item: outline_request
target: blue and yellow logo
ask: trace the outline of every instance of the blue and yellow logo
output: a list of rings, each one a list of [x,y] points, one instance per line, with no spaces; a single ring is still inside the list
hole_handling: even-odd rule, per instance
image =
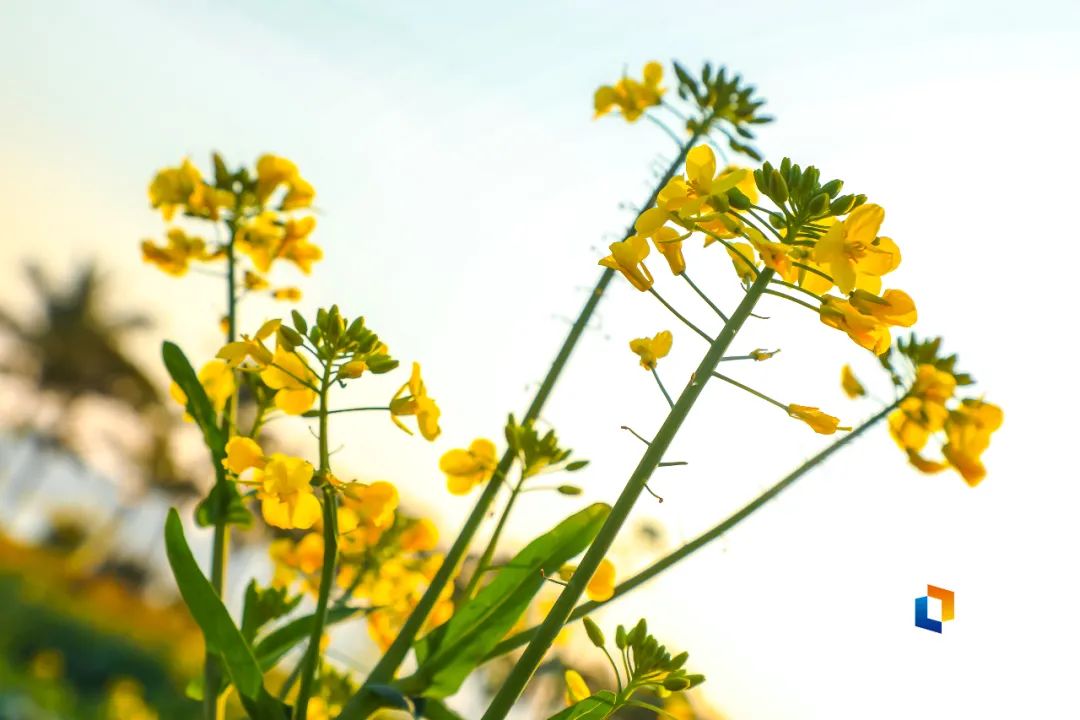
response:
[[[937,586],[927,585],[927,595],[915,598],[915,623],[917,627],[940,633],[942,632],[943,622],[954,620],[954,592]],[[929,617],[929,598],[935,598],[941,602],[941,616],[940,620]]]

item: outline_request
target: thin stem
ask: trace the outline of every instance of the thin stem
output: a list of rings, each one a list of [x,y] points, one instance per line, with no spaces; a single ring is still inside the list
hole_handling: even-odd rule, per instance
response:
[[[364,720],[376,705],[370,692],[370,687],[388,682],[400,666],[447,584],[460,566],[478,529],[492,504],[515,457],[509,448],[500,461],[492,480],[488,483],[425,592],[407,619],[395,639],[368,676],[360,690],[343,708],[337,720]],[[531,422],[537,418],[577,343],[581,337],[615,273],[611,268],[605,268],[562,345],[524,417],[524,422]],[[687,141],[641,207],[643,211],[653,206],[660,191],[681,167],[688,152],[702,135],[696,131]],[[632,222],[624,236],[625,240],[636,233]],[[713,120],[710,116],[702,125],[707,128]]]
[[[327,479],[330,472],[328,425],[328,396],[331,383],[332,364],[328,362],[325,367],[320,392],[319,441],[319,457],[320,463],[318,475],[322,484],[323,506],[323,530],[324,552],[317,603],[300,680],[300,686],[293,714],[294,720],[306,720],[308,702],[311,696],[315,675],[320,659],[321,638],[325,627],[330,595],[335,579],[337,555],[337,512],[336,491]]]
[[[745,322],[773,274],[772,269],[766,269],[759,275],[703,358],[691,380],[684,389],[633,473],[569,582],[533,638],[493,699],[481,720],[499,720],[505,718],[531,678],[568,618],[590,579],[609,550],[636,502],[707,383],[718,363]]]
[[[387,406],[365,406],[363,407],[344,408],[340,409],[328,410],[326,414],[330,415],[342,413],[372,411],[388,411],[391,409]]]
[[[822,298],[820,295],[798,285],[786,281],[774,279],[773,284],[780,285],[795,290],[799,291],[821,302]]]
[[[819,313],[819,308],[812,305],[811,304],[788,295],[777,291],[766,289],[768,290],[763,291],[767,294],[783,298],[814,311],[815,313]]]
[[[788,412],[788,405],[780,402],[754,389],[718,372],[713,372],[712,375],[717,378],[735,386],[756,396]]]
[[[690,286],[709,306],[724,322],[727,322],[729,318],[722,312],[704,292],[700,290],[696,284],[689,278],[688,274],[684,271],[681,275],[683,278]]]
[[[753,211],[753,209],[748,209],[746,212],[755,218],[755,220],[763,226],[779,239],[781,242],[785,242],[784,237],[780,235],[778,231],[768,222],[764,220]],[[742,220],[746,221],[745,216]]]
[[[615,676],[617,683],[618,692],[620,695],[623,691],[623,682],[615,661],[606,647],[602,647],[601,649],[607,658]]]
[[[674,408],[674,402],[661,380],[655,368],[651,368],[651,372],[657,384],[670,408]]]
[[[657,293],[653,287],[648,290],[656,299],[678,319],[708,342],[712,343],[712,338],[707,334],[682,315],[661,296]]]
[[[589,601],[576,607],[566,622],[573,622],[639,587],[726,533],[745,520],[794,483],[879,422],[900,405],[902,398],[892,403],[812,457],[719,524],[655,562],[647,568],[618,584],[611,598],[603,602]],[[520,632],[502,641],[485,657],[485,661],[493,659],[526,644],[537,633],[538,625]]]
[[[498,542],[509,518],[512,509],[518,497],[523,490],[525,479],[524,472],[512,489],[502,513],[465,589],[464,595],[466,599],[473,597],[478,588],[479,582],[485,569],[490,565],[496,551]]]
[[[681,146],[683,141],[676,133],[661,120],[653,115],[646,112],[645,117],[660,128],[675,142],[676,146]]]
[[[722,237],[715,233],[699,228],[704,234],[712,238],[716,241],[720,243],[728,250],[736,255],[746,264],[756,277],[760,272],[753,261],[745,256],[740,249],[736,247],[727,239]]]

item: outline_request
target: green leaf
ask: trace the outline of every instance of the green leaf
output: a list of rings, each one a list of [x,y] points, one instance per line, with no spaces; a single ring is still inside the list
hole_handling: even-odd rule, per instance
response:
[[[181,349],[174,343],[167,341],[162,344],[163,361],[169,374],[186,396],[187,400],[186,410],[202,432],[206,443],[213,457],[216,469],[220,467],[220,461],[224,458],[225,436],[217,422],[217,415],[198,377]]]
[[[195,512],[196,523],[201,527],[209,527],[214,526],[222,514],[226,523],[244,528],[251,527],[253,518],[251,513],[245,505],[242,497],[236,489],[235,483],[227,480],[216,482],[209,493],[197,506]],[[222,502],[222,493],[225,493],[225,502]],[[218,509],[224,507],[224,514]]]
[[[167,556],[182,596],[193,617],[202,630],[207,649],[221,657],[232,681],[240,693],[246,710],[253,720],[284,720],[283,706],[267,694],[262,682],[262,672],[250,647],[233,621],[221,600],[199,568],[186,541],[181,521],[175,509],[171,509],[166,522],[165,535]]]
[[[299,594],[293,597],[288,597],[287,588],[275,587],[260,588],[254,579],[249,582],[246,589],[241,624],[241,633],[250,643],[262,627],[268,623],[287,614],[297,607],[303,597]]]
[[[286,653],[298,644],[310,637],[312,624],[314,620],[314,615],[308,615],[296,619],[272,631],[255,644],[254,653],[263,672],[267,671],[274,667]],[[326,622],[327,626],[346,620],[357,614],[359,608],[341,607],[328,610]]]
[[[472,599],[464,603],[448,621],[417,641],[415,647],[419,667],[414,675],[401,681],[399,686],[408,692],[438,698],[454,694],[465,679],[519,619],[545,582],[544,576],[557,572],[566,562],[586,549],[599,531],[610,510],[607,504],[595,504],[571,516],[524,548]]]
[[[582,700],[552,716],[547,720],[602,720],[610,715],[615,708],[616,696],[610,691],[604,690],[596,693],[588,698]]]

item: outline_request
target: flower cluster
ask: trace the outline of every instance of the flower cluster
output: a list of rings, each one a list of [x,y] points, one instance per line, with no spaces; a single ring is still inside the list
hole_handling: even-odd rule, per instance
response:
[[[900,341],[881,361],[896,386],[908,388],[888,418],[890,434],[907,456],[912,466],[924,473],[933,475],[951,466],[972,487],[985,479],[986,470],[981,456],[989,446],[992,434],[1003,424],[1003,412],[1001,408],[978,397],[959,397],[958,390],[974,383],[970,375],[955,370],[957,355],[940,356],[941,338],[920,341],[913,335]],[[842,374],[842,384],[848,395],[856,397],[865,394],[863,385],[846,366]],[[924,453],[932,443],[940,446],[941,460],[927,458]]]
[[[266,277],[277,260],[290,262],[305,274],[309,274],[314,263],[322,259],[322,250],[309,239],[317,222],[309,213],[315,192],[311,184],[302,177],[294,162],[267,153],[257,160],[254,172],[244,167],[231,171],[220,155],[215,153],[213,178],[208,180],[188,158],[179,166],[158,170],[149,187],[150,205],[160,211],[165,222],[172,222],[179,213],[187,219],[225,224],[228,234],[226,241],[209,241],[175,225],[167,227],[164,244],[145,239],[142,244],[143,259],[169,274],[179,276],[186,274],[192,264],[231,260],[228,272],[241,271],[234,281],[248,292],[268,292],[274,299],[292,301],[300,300],[300,291],[294,287],[273,287]],[[244,256],[250,264],[246,269],[237,263]]]
[[[650,107],[660,105],[665,89],[660,85],[663,77],[663,66],[653,60],[645,65],[643,71],[643,79],[639,81],[625,75],[613,85],[604,85],[597,89],[594,95],[595,117],[600,117],[616,109],[629,122],[634,122]]]

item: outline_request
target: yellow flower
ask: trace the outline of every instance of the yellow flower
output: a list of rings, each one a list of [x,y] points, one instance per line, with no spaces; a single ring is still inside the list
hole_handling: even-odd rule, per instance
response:
[[[614,595],[615,577],[615,568],[613,564],[605,558],[600,563],[586,587],[586,594],[592,600],[598,602],[603,602],[610,599]]]
[[[652,240],[658,250],[664,257],[668,264],[671,271],[674,275],[679,275],[685,271],[686,265],[682,250],[682,241],[680,233],[672,227],[665,226],[658,229],[652,236]]]
[[[621,272],[634,287],[643,292],[648,290],[653,285],[653,277],[642,261],[649,255],[649,247],[645,238],[635,235],[623,241],[612,243],[609,247],[611,254],[599,261],[599,265]]]
[[[313,263],[323,258],[323,251],[308,240],[315,227],[316,221],[314,217],[308,216],[298,219],[290,219],[286,221],[280,249],[278,253],[279,256],[292,262],[306,274],[310,274]]]
[[[170,228],[167,232],[167,240],[165,245],[156,245],[152,240],[144,240],[141,245],[143,261],[153,264],[166,273],[176,276],[181,276],[187,273],[190,261],[208,261],[221,256],[207,252],[204,239],[187,235],[181,228]]]
[[[590,697],[592,693],[582,676],[576,671],[572,669],[567,669],[564,674],[566,685],[567,705],[572,705]]]
[[[891,346],[891,334],[887,325],[872,317],[858,312],[847,300],[830,295],[823,298],[819,311],[821,322],[829,326],[844,331],[854,342],[878,355],[884,354]]]
[[[480,438],[473,441],[467,449],[454,449],[447,452],[441,457],[439,464],[440,470],[447,475],[447,488],[453,495],[467,495],[474,487],[486,483],[491,477],[496,467],[496,446],[489,440]]]
[[[208,362],[201,368],[197,376],[216,412],[222,412],[227,402],[236,393],[236,383],[230,366],[222,360],[216,359]],[[174,382],[170,387],[170,394],[177,403],[183,406],[187,406],[187,396],[179,386]]]
[[[928,474],[934,474],[943,471],[947,466],[946,464],[925,458],[916,450],[907,447],[906,451],[910,464],[921,472]]]
[[[260,273],[268,273],[273,262],[279,255],[285,235],[285,229],[279,222],[276,214],[271,211],[264,211],[251,220],[245,222],[239,226],[236,232],[235,246],[237,250],[247,255]]]
[[[257,273],[250,271],[245,271],[243,281],[245,289],[252,292],[256,292],[267,288],[269,285],[268,281],[262,276]]]
[[[197,185],[202,183],[201,172],[186,158],[180,167],[162,169],[156,174],[149,187],[149,195],[151,206],[156,209],[160,209],[163,217],[167,221],[171,220],[177,209],[187,204]]]
[[[263,381],[268,387],[277,391],[274,398],[275,406],[288,414],[300,415],[312,408],[319,394],[309,386],[318,379],[298,354],[286,350],[278,344],[273,355],[272,361],[260,374]]]
[[[886,290],[880,297],[864,290],[856,289],[850,294],[850,304],[862,314],[871,316],[889,325],[909,327],[916,322],[917,312],[913,301],[907,294],[899,290]]]
[[[300,301],[302,297],[301,291],[295,287],[285,287],[273,290],[271,294],[272,298],[279,301],[296,302]]]
[[[768,351],[759,348],[754,350],[749,353],[749,356],[758,362],[767,360],[775,356],[780,350]]]
[[[652,338],[638,338],[630,341],[629,346],[631,351],[639,356],[641,367],[647,370],[654,370],[659,359],[667,355],[671,348],[673,339],[670,331],[661,331]]]
[[[833,224],[814,247],[813,260],[827,269],[837,287],[844,293],[849,293],[857,287],[876,293],[880,288],[880,277],[896,268],[900,261],[899,250],[890,238],[878,238],[877,234],[884,217],[884,210],[874,203],[858,206],[844,221]]]
[[[291,180],[289,189],[282,201],[281,205],[281,209],[287,211],[310,207],[314,199],[315,191],[312,185],[297,174]]]
[[[737,274],[742,282],[746,284],[752,283],[757,274],[755,266],[751,264],[754,260],[754,252],[753,248],[749,243],[739,242],[726,247],[727,252],[731,259]],[[709,239],[705,241],[708,243]]]
[[[330,720],[330,710],[326,700],[320,697],[313,697],[309,699],[307,706],[307,712],[306,716],[308,720]]]
[[[663,67],[654,61],[646,64],[643,70],[643,80],[640,82],[625,76],[613,86],[601,86],[594,94],[595,119],[602,116],[617,107],[628,122],[636,121],[648,107],[660,105],[661,97],[665,91],[660,85],[663,75]]]
[[[439,535],[436,526],[429,519],[422,518],[417,520],[403,531],[399,539],[402,550],[406,552],[426,552],[435,548],[438,542]]]
[[[756,228],[747,228],[747,233],[752,244],[765,266],[772,269],[786,282],[794,282],[798,275],[798,269],[794,266],[791,254],[792,246],[768,241]]]
[[[321,507],[313,492],[311,482],[314,472],[312,465],[301,458],[276,453],[270,456],[259,476],[261,483],[259,494],[263,516],[268,524],[285,529],[309,529],[321,516]]]
[[[203,182],[197,182],[187,201],[187,210],[194,215],[211,219],[215,221],[220,219],[220,209],[234,207],[236,203],[235,195],[231,192],[213,187]]]
[[[253,439],[241,436],[233,436],[225,446],[226,457],[222,462],[223,466],[238,476],[250,468],[262,469],[265,465],[265,457],[261,448]]]
[[[974,487],[984,479],[986,471],[981,459],[981,455],[989,445],[991,434],[1001,426],[1003,419],[1003,412],[998,406],[975,399],[968,399],[950,413],[944,427],[947,440],[941,451],[944,457],[961,475],[970,486]]]
[[[709,198],[725,194],[730,189],[743,186],[750,174],[744,169],[726,169],[717,174],[716,169],[716,156],[708,144],[695,147],[688,152],[685,163],[685,177],[673,177],[658,194],[657,207],[686,219],[691,219],[704,210],[726,210],[726,204],[722,207],[709,202]],[[728,221],[717,228],[709,224],[709,228],[724,236],[733,237],[740,224],[730,219],[722,218]]]
[[[369,484],[351,482],[343,487],[343,505],[355,514],[358,526],[370,531],[368,541],[373,543],[382,532],[393,524],[396,510],[399,504],[399,495],[396,487],[391,482],[377,481]]]
[[[839,419],[830,415],[814,407],[791,404],[788,408],[789,416],[802,421],[811,427],[815,432],[826,435],[833,434],[838,430],[850,430],[850,427],[839,427]]]
[[[955,376],[948,372],[940,370],[933,365],[924,363],[918,366],[910,394],[928,401],[943,404],[953,396],[957,385]]]
[[[907,397],[901,403],[898,409],[892,412],[888,418],[890,433],[901,449],[920,451],[926,444],[931,434],[942,430],[949,414],[945,406],[941,402],[927,401],[920,397]]]
[[[866,395],[866,390],[860,382],[855,376],[850,366],[846,364],[842,367],[841,380],[841,385],[843,390],[848,397],[852,399],[858,398]]]
[[[391,419],[400,428],[411,435],[411,432],[397,417],[415,415],[420,433],[425,439],[432,441],[437,438],[441,431],[438,422],[441,413],[434,400],[428,396],[420,374],[420,365],[414,362],[411,376],[409,381],[399,389],[390,402]],[[407,390],[409,395],[403,395]]]

